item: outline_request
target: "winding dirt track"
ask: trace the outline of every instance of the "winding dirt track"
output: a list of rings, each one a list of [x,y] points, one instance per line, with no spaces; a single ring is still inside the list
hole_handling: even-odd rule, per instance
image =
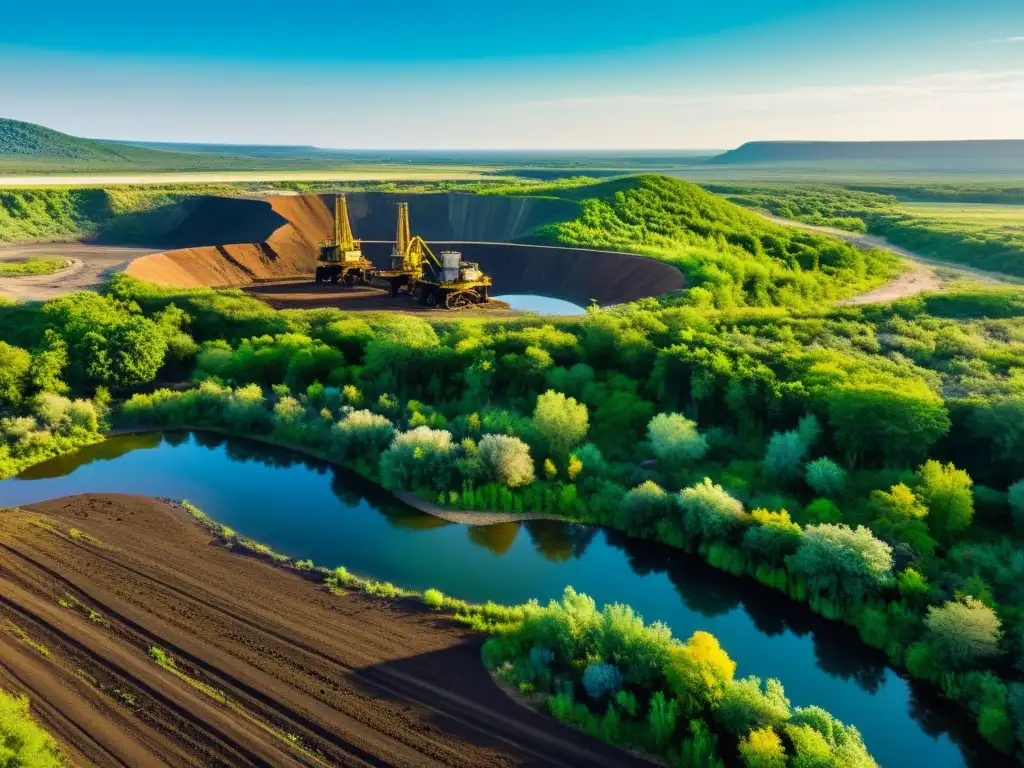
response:
[[[334,595],[297,575],[217,547],[184,513],[154,499],[117,495],[83,495],[0,512],[0,631],[0,688],[28,692],[35,716],[60,739],[74,764],[102,766],[640,766],[649,764],[554,723],[518,704],[495,686],[479,661],[480,637],[411,603]],[[177,674],[155,664],[147,654],[152,645],[165,649],[174,657]]]
[[[76,263],[68,269],[49,275],[6,277],[0,278],[0,297],[9,298],[22,301],[45,300],[94,287],[102,283],[109,274],[124,270],[135,258],[158,252],[152,248],[112,246],[78,242],[63,243],[38,243],[0,246],[0,260],[19,260],[31,257],[60,257],[73,259]]]
[[[954,280],[967,280],[988,284],[1023,284],[1021,279],[1007,274],[982,270],[959,264],[926,257],[890,243],[883,237],[859,233],[782,218],[760,211],[752,211],[765,218],[778,224],[816,232],[839,238],[863,248],[878,248],[890,251],[902,257],[909,266],[899,277],[880,287],[845,300],[839,303],[851,305],[882,303],[917,295],[922,292],[942,290],[948,281],[936,272],[937,267]]]

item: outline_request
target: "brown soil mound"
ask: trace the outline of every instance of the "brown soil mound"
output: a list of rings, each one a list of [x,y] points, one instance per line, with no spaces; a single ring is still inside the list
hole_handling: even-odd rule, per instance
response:
[[[292,573],[211,545],[209,538],[182,512],[152,499],[115,495],[85,495],[0,512],[0,630],[0,687],[30,694],[34,715],[61,740],[75,764],[102,766],[500,766],[636,766],[648,764],[567,729],[515,703],[494,685],[479,661],[480,637],[409,602],[386,602],[355,595],[336,596]],[[176,673],[158,666],[147,654],[156,645],[174,656]]]
[[[235,216],[246,217],[246,206],[223,209],[209,205],[196,211],[181,228],[167,237],[186,241],[205,240],[206,244],[177,249],[136,260],[126,270],[129,274],[154,283],[184,287],[220,287],[248,285],[262,280],[312,274],[315,264],[318,243],[330,234],[332,227],[332,215],[324,200],[317,196],[276,196],[263,201],[231,201],[236,204],[250,204],[253,231],[247,231],[235,221]],[[251,242],[224,242],[246,234],[251,236]],[[224,230],[218,232],[218,221]]]
[[[459,194],[395,195],[376,193],[355,193],[349,196],[354,230],[363,239],[363,252],[379,267],[389,266],[390,241],[395,225],[395,201],[411,198],[412,227],[436,248],[460,249],[467,260],[478,262],[493,279],[495,294],[541,294],[585,305],[594,300],[603,305],[625,302],[682,288],[685,280],[679,270],[665,263],[633,255],[607,251],[541,246],[507,241],[527,237],[534,227],[574,212],[565,202]],[[327,196],[273,196],[262,200],[229,200],[213,197],[196,206],[183,223],[161,239],[178,249],[137,259],[126,272],[149,282],[184,287],[248,286],[266,281],[313,275],[318,243],[332,232],[332,215]]]

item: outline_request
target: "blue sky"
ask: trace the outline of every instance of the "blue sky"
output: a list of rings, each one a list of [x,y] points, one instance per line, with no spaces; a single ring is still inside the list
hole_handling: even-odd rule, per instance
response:
[[[152,140],[306,144],[359,148],[720,148],[758,139],[1024,138],[1024,0],[738,0],[694,3],[687,0],[519,0],[515,2],[374,0],[267,4],[186,0],[171,4],[2,1],[0,12],[0,115],[38,122],[78,135]]]

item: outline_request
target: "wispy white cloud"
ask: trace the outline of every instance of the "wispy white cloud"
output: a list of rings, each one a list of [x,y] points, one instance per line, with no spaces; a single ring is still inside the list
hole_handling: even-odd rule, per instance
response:
[[[988,42],[997,43],[1024,43],[1024,35],[1020,35],[1016,36],[1012,36],[992,39]]]
[[[809,107],[842,104],[889,101],[909,98],[926,99],[955,97],[980,98],[1019,95],[1024,91],[1024,70],[1002,70],[998,71],[967,71],[943,73],[885,83],[848,85],[829,87],[799,87],[773,91],[718,93],[681,92],[671,93],[640,93],[573,96],[559,99],[522,102],[523,107],[548,108],[592,106],[640,106],[689,107],[712,106],[721,109],[737,108],[747,110],[758,108],[801,105]]]
[[[877,83],[754,90],[694,90],[682,82],[675,91],[569,95],[561,99],[533,100],[509,105],[510,123],[518,123],[524,134],[543,125],[560,126],[562,134],[577,137],[580,146],[692,146],[731,146],[753,139],[907,139],[1006,138],[1020,134],[1014,126],[1024,125],[1024,69],[991,71],[958,71]]]

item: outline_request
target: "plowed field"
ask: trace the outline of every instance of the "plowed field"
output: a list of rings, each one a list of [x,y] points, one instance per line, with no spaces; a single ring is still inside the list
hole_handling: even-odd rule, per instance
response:
[[[382,601],[355,594],[335,595],[299,575],[222,549],[181,511],[154,499],[116,495],[83,495],[0,512],[0,689],[28,692],[35,716],[60,739],[75,764],[103,766],[610,766],[650,765],[559,725],[517,703],[494,685],[479,661],[480,637],[410,601]],[[170,655],[174,665],[159,666],[149,653],[155,646]]]

